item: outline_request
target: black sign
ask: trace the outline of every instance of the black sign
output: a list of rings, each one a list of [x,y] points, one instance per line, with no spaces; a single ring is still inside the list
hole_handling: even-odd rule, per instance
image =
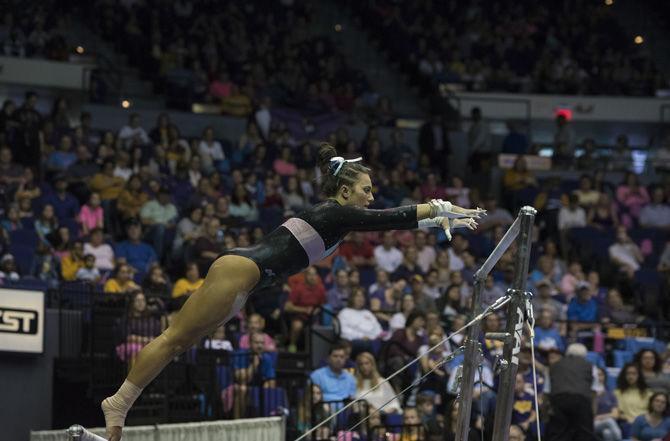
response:
[[[38,322],[39,312],[35,310],[0,308],[0,333],[24,334],[29,335],[35,335],[38,331]]]

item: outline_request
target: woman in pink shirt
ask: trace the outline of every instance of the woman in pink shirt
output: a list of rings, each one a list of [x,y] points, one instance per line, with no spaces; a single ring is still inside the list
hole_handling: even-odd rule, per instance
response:
[[[632,227],[632,220],[638,220],[642,207],[650,203],[650,197],[645,187],[640,185],[637,176],[632,172],[627,173],[623,184],[618,187],[616,191],[616,198],[627,213],[628,216],[624,215],[624,223],[629,224],[628,227]],[[629,215],[632,219],[626,219]]]
[[[100,197],[98,193],[92,193],[87,204],[83,205],[81,208],[78,220],[82,228],[82,233],[84,236],[88,235],[91,230],[95,228],[104,228],[104,212],[101,203]]]
[[[294,163],[292,158],[291,151],[290,147],[283,147],[281,151],[281,156],[274,161],[273,166],[275,172],[281,176],[292,176],[296,175],[297,171],[297,167]]]

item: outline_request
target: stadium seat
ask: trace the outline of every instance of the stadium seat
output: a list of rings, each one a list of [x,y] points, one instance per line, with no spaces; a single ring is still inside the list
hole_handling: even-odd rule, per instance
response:
[[[614,367],[621,368],[627,363],[633,360],[634,354],[632,351],[613,350],[613,357]]]
[[[586,358],[589,362],[599,368],[605,368],[605,361],[602,355],[596,352],[590,351],[589,351]]]

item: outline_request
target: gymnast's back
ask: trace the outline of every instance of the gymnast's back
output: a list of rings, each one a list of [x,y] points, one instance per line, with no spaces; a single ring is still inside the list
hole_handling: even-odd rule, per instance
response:
[[[381,210],[369,209],[353,206],[344,206],[332,198],[319,203],[295,216],[288,219],[281,225],[266,235],[263,239],[253,246],[226,250],[222,255],[231,254],[245,256],[256,262],[261,271],[261,286],[271,283],[278,278],[297,273],[333,253],[347,233],[354,231],[376,231],[402,229],[413,229],[417,227],[416,205]]]

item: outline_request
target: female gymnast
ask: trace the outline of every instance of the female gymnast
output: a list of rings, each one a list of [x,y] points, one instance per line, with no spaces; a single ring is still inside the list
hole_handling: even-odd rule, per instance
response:
[[[319,151],[319,165],[322,171],[321,190],[328,199],[289,219],[251,247],[226,250],[210,267],[202,286],[191,295],[168,328],[139,352],[135,363],[124,382],[116,394],[105,399],[101,405],[105,417],[108,441],[119,441],[127,413],[144,388],[156,377],[173,358],[195,344],[203,337],[238,313],[250,293],[280,281],[285,277],[298,272],[331,254],[350,231],[413,229],[420,227],[442,227],[450,238],[450,229],[460,227],[475,229],[477,225],[475,219],[486,213],[481,209],[465,209],[441,200],[433,200],[428,203],[383,210],[366,209],[373,200],[370,170],[360,163],[361,159],[347,160],[340,157],[331,145],[323,143]]]

